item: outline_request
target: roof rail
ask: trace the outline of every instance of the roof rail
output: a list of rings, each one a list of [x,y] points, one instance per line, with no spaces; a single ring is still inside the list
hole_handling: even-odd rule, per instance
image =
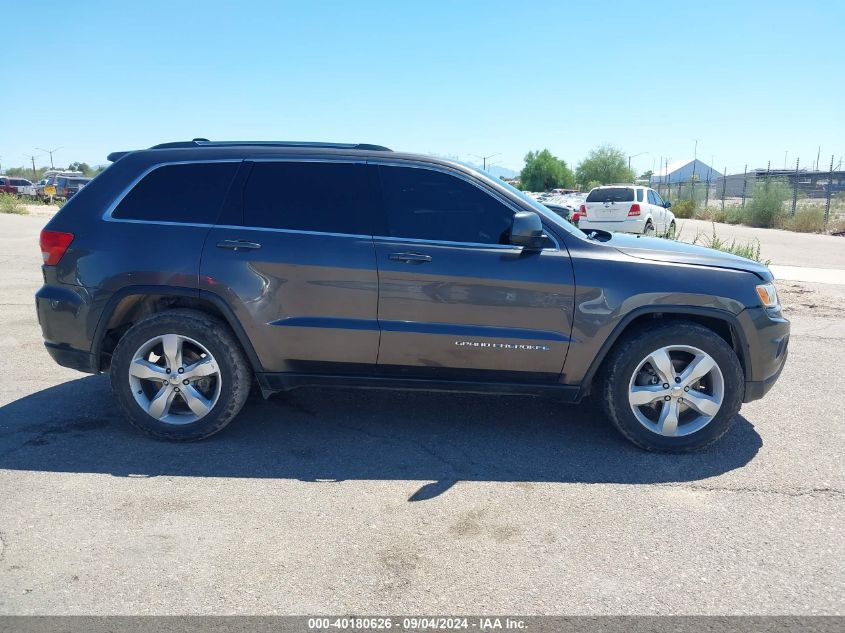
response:
[[[196,147],[219,147],[242,146],[287,147],[322,148],[379,151],[393,151],[386,147],[378,145],[362,143],[301,142],[297,141],[212,141],[202,138],[197,138],[190,141],[181,141],[164,143],[152,146],[150,149],[185,148]]]

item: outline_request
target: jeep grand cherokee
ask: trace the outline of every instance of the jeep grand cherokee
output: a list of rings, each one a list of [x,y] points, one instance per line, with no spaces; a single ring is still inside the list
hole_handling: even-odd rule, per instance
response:
[[[489,174],[449,160],[394,152],[375,145],[267,142],[211,142],[199,139],[109,155],[114,164],[73,197],[46,226],[41,236],[44,284],[35,297],[46,347],[57,363],[86,372],[109,372],[115,399],[131,423],[159,439],[198,440],[219,431],[239,413],[254,381],[265,395],[307,384],[549,395],[574,403],[593,393],[621,434],[644,449],[682,452],[706,446],[725,434],[742,403],[762,397],[778,377],[786,360],[789,324],[782,316],[770,271],[759,262],[664,239],[579,230],[538,203]]]

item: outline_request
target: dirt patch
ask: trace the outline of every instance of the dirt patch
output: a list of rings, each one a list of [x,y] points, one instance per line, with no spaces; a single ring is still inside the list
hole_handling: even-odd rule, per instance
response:
[[[819,284],[808,284],[791,281],[777,281],[776,285],[781,303],[787,318],[791,315],[809,315],[830,318],[841,318],[841,301],[832,287]]]
[[[55,205],[39,204],[23,204],[27,211],[27,215],[42,216],[46,217],[53,216],[59,209],[59,207]]]

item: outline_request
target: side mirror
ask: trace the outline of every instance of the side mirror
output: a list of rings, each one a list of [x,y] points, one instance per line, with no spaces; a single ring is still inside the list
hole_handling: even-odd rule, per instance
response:
[[[672,207],[672,205],[671,201],[665,201],[664,204],[664,208],[668,209]]]
[[[545,239],[542,224],[540,217],[537,213],[525,211],[521,211],[514,214],[510,236],[510,242],[515,245],[521,246],[529,250],[542,250]]]

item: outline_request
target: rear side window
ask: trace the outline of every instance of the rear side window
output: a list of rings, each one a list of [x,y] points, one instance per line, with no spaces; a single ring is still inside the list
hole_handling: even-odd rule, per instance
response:
[[[145,176],[121,201],[113,212],[112,218],[202,224],[213,224],[216,220],[237,167],[238,162],[194,163],[167,165],[155,169]]]
[[[607,187],[605,188],[595,189],[590,192],[587,198],[587,202],[630,202],[634,201],[634,189],[630,187]]]
[[[373,204],[367,167],[361,164],[316,162],[280,162],[255,162],[244,190],[243,201],[244,225],[254,227],[334,233],[372,235]]]
[[[641,189],[637,189],[636,192],[637,201],[640,202],[644,201],[643,200],[643,190]]]
[[[491,195],[470,183],[449,174],[421,168],[385,167],[380,167],[384,206],[390,236],[429,240],[493,244],[507,244],[514,212]]]

